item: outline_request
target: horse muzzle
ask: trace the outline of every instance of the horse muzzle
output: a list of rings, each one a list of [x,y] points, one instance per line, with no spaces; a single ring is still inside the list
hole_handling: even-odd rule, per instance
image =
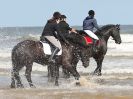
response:
[[[120,44],[123,42],[121,41],[115,41],[115,43]]]

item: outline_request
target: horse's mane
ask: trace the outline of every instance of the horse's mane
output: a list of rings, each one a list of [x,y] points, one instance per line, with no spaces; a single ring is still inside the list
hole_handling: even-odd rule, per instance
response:
[[[101,36],[104,32],[105,34],[105,30],[106,31],[116,26],[112,24],[107,24],[109,25],[105,25],[100,28],[100,29],[95,32],[96,35],[100,36],[101,33]]]

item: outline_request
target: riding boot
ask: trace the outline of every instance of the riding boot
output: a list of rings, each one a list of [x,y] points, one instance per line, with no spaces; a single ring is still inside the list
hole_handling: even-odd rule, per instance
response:
[[[94,52],[98,52],[98,45],[97,47],[98,40],[95,40],[94,38],[93,50]]]
[[[52,53],[49,59],[49,62],[51,62],[55,63],[54,56],[60,51],[59,48],[56,47],[54,51]]]

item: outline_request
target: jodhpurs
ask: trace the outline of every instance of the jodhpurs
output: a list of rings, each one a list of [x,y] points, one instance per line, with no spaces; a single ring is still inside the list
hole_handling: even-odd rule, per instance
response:
[[[61,49],[61,45],[58,39],[57,39],[53,36],[45,36],[45,38],[51,42],[54,46],[60,49]]]
[[[99,38],[95,35],[96,34],[91,31],[89,30],[84,30],[84,33],[85,31],[88,35],[96,40],[99,40]]]

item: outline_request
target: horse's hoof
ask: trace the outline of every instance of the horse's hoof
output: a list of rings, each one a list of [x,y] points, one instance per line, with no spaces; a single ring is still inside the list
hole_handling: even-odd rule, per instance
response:
[[[15,88],[15,85],[10,85],[10,88]]]
[[[54,77],[50,77],[52,78],[48,78],[48,82],[54,82]]]
[[[99,72],[94,72],[93,75],[99,76],[103,75]]]
[[[80,82],[76,82],[76,86],[81,86]]]
[[[29,86],[32,88],[36,88],[36,86],[34,85]]]
[[[23,88],[25,87],[21,84],[19,84],[18,83],[17,88]]]
[[[68,79],[70,78],[70,75],[63,75],[63,78]]]
[[[56,81],[55,86],[59,86],[59,82],[58,84]]]
[[[48,78],[48,82],[52,82],[51,78]]]

